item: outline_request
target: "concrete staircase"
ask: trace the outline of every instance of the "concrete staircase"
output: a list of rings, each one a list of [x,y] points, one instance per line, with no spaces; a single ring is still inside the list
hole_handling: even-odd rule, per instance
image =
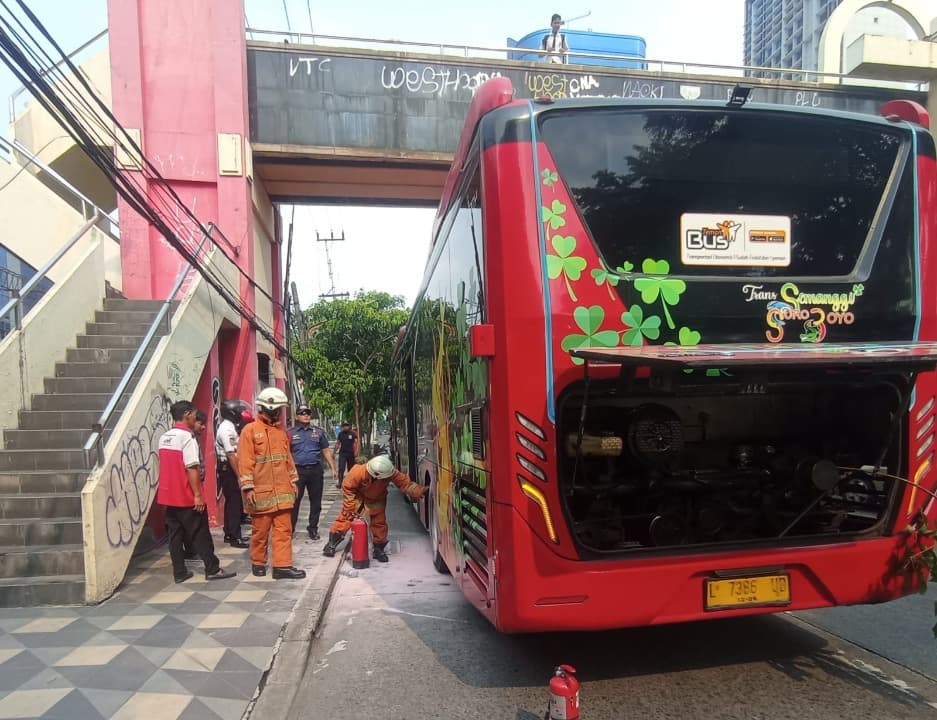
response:
[[[86,326],[86,334],[76,336],[76,346],[67,350],[66,361],[55,363],[55,376],[44,380],[45,393],[32,395],[31,410],[20,410],[17,429],[3,430],[3,444],[0,453],[0,607],[76,604],[84,603],[84,563],[82,517],[80,492],[91,469],[81,449],[142,341],[162,302],[109,298]],[[113,426],[132,392],[129,388],[109,425]]]

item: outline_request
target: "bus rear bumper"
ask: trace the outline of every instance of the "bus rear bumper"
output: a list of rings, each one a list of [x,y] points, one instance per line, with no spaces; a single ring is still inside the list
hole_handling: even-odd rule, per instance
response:
[[[843,543],[678,556],[637,557],[604,561],[575,561],[560,557],[534,533],[517,511],[503,513],[510,518],[513,543],[501,552],[497,562],[495,594],[499,629],[506,632],[531,632],[549,630],[595,630],[661,624],[855,604],[886,602],[919,589],[914,581],[896,574],[900,540],[892,537],[872,538]],[[789,598],[769,604],[745,605],[707,610],[708,580],[759,578],[785,576],[789,579]],[[765,603],[766,597],[749,601]]]

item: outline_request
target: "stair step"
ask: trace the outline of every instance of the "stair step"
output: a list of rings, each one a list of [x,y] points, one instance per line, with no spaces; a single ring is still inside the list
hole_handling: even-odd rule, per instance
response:
[[[106,311],[144,311],[157,312],[163,300],[133,300],[113,298],[105,298],[103,309]]]
[[[31,409],[37,411],[90,411],[103,412],[113,393],[60,393],[58,394],[33,394],[31,400]],[[117,410],[124,410],[129,398],[129,392],[118,401]]]
[[[18,430],[85,430],[89,432],[93,424],[100,418],[101,410],[42,411],[32,410],[20,410],[18,416]],[[113,414],[109,426],[114,426],[121,413]]]
[[[23,471],[13,473],[6,473],[0,474],[0,493],[24,493],[28,494],[51,493],[76,493],[81,491],[88,476],[87,472],[24,471]]]
[[[129,362],[56,362],[54,373],[54,378],[79,377],[85,378],[94,377],[104,377],[121,378],[129,366]]]
[[[0,450],[0,473],[8,473],[23,470],[68,470],[77,471],[90,469],[87,459],[82,450],[73,448],[50,448],[46,449],[26,449]]]
[[[81,544],[83,540],[82,519],[74,517],[51,517],[45,518],[36,517],[16,519],[0,519],[0,546],[21,546]]]
[[[83,604],[85,600],[85,574],[75,575],[43,576],[24,578],[0,579],[0,607],[9,608],[51,605],[74,605]]]
[[[53,394],[88,393],[104,393],[111,394],[119,385],[121,378],[117,377],[72,377],[44,378],[43,382],[46,393]]]
[[[143,323],[104,323],[92,322],[86,323],[86,334],[91,335],[103,335],[107,336],[118,335],[145,336],[151,329],[152,321]],[[166,333],[167,329],[165,324],[161,324],[156,331],[156,335],[162,335]]]
[[[66,363],[129,363],[135,355],[137,348],[109,348],[87,347],[85,348],[67,348],[66,353]],[[152,346],[143,357],[148,358],[153,352]]]
[[[0,518],[11,520],[38,517],[81,517],[81,500],[80,493],[57,493],[23,494],[0,494]]]
[[[143,335],[92,335],[84,334],[76,336],[76,345],[80,348],[138,348],[142,343]]]
[[[94,322],[101,323],[116,323],[125,322],[150,324],[157,315],[157,311],[144,310],[140,311],[122,310],[99,310],[95,312],[95,318]]]
[[[86,427],[77,429],[7,430],[3,431],[3,445],[6,450],[47,450],[51,448],[64,448],[75,449],[82,448],[92,433],[91,424]],[[104,434],[104,442],[110,436],[111,430],[107,429]]]
[[[84,571],[84,552],[82,544],[31,546],[0,546],[0,579],[18,578],[44,576],[82,575]]]

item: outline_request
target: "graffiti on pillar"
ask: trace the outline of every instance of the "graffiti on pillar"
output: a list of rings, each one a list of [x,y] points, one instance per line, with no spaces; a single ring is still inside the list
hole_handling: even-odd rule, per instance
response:
[[[137,428],[125,435],[120,452],[107,471],[107,495],[105,505],[105,524],[107,539],[112,547],[130,546],[139,535],[139,530],[145,521],[158,484],[159,463],[158,458],[158,444],[160,436],[168,430],[171,425],[169,413],[169,398],[156,395],[151,401],[143,420]]]
[[[442,97],[456,95],[460,92],[472,98],[480,85],[492,78],[501,76],[501,72],[464,72],[461,68],[441,67],[427,65],[420,67],[390,66],[384,65],[381,69],[381,85],[386,90],[399,90],[404,89],[411,93]]]
[[[183,371],[179,364],[176,360],[171,360],[167,365],[167,372],[168,390],[173,397],[181,399],[182,391],[182,379]]]
[[[330,72],[329,64],[332,58],[322,58],[310,56],[298,56],[289,58],[289,77],[293,77],[299,72],[307,75],[312,75],[314,70],[320,72]]]

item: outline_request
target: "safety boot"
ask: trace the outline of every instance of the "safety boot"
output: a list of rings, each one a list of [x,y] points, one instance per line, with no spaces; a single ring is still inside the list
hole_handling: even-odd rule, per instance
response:
[[[385,542],[381,543],[374,543],[373,550],[373,558],[380,562],[387,563],[389,559],[385,551],[386,544],[388,543]]]
[[[328,542],[323,549],[323,554],[327,557],[333,557],[337,550],[339,543],[341,543],[344,537],[342,533],[336,532],[330,532]]]

